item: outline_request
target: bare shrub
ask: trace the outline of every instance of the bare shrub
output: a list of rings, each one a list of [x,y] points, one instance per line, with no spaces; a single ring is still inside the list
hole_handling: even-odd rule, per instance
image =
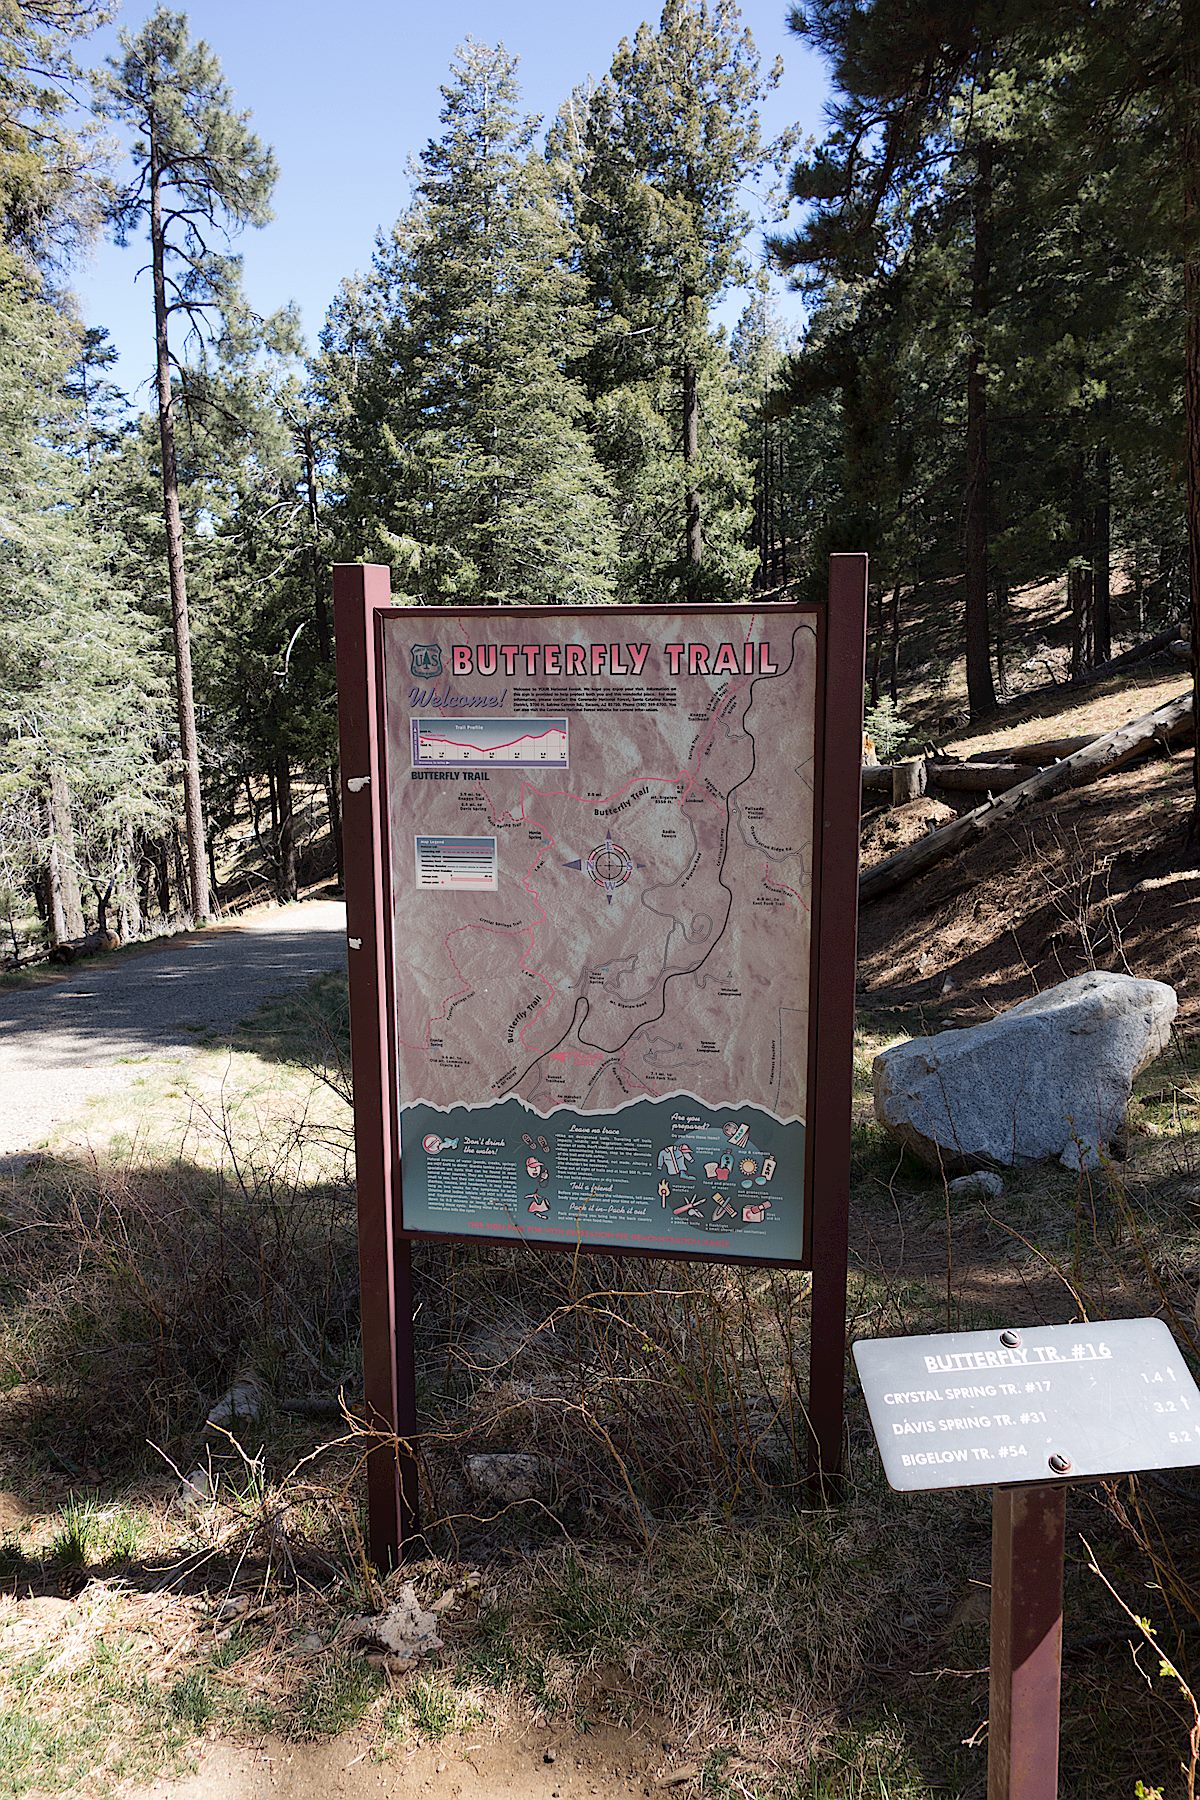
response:
[[[68,1467],[117,1458],[141,1460],[148,1438],[163,1445],[198,1430],[214,1397],[244,1367],[259,1371],[272,1386],[337,1383],[352,1364],[357,1324],[352,1196],[343,1184],[308,1177],[304,1124],[249,1149],[239,1143],[229,1114],[220,1110],[192,1125],[224,1141],[227,1152],[214,1167],[188,1155],[186,1141],[172,1162],[136,1146],[119,1159],[39,1160],[14,1182],[0,1241],[0,1275],[10,1296],[0,1330],[10,1421],[22,1420],[25,1441]]]

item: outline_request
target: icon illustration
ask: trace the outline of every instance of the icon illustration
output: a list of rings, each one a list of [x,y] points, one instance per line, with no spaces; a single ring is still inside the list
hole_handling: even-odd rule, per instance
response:
[[[415,644],[410,649],[410,671],[414,678],[428,679],[442,675],[442,654],[440,646],[429,644]]]
[[[777,1158],[751,1139],[751,1124],[745,1119],[730,1118],[718,1123],[677,1114],[672,1118],[673,1138],[657,1151],[658,1197],[684,1228],[726,1234],[746,1226],[761,1226],[781,1203],[761,1193],[777,1178]]]
[[[458,1138],[442,1138],[436,1134],[428,1134],[422,1140],[422,1147],[428,1155],[438,1155],[442,1150],[458,1148],[459,1142]]]
[[[690,1146],[685,1143],[679,1143],[667,1147],[658,1154],[658,1168],[666,1175],[681,1177],[687,1175],[687,1165],[691,1162],[693,1154]]]
[[[552,1177],[552,1170],[534,1153],[526,1157],[524,1164],[525,1174],[534,1187],[524,1197],[527,1203],[527,1211],[536,1216],[545,1216],[551,1209],[543,1189]],[[549,1146],[545,1137],[539,1136],[536,1141],[527,1133],[523,1133],[522,1141],[532,1153],[539,1149],[548,1156]]]

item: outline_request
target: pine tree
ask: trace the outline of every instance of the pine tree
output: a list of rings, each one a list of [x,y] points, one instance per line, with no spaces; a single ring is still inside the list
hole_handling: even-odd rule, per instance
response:
[[[306,772],[319,771],[328,802],[336,791],[335,746],[336,712],[325,542],[327,530],[317,468],[323,455],[316,438],[318,428],[295,370],[281,363],[262,370],[253,403],[246,387],[230,395],[224,412],[237,413],[238,429],[217,455],[211,446],[199,459],[207,473],[197,477],[210,537],[201,580],[207,624],[198,685],[221,745],[209,781],[214,833],[248,809],[279,901],[295,900],[299,889],[296,783]],[[266,785],[271,830],[265,835],[260,822],[259,790]],[[340,822],[335,804],[329,807],[335,846]]]
[[[129,888],[131,837],[163,820],[166,801],[158,755],[164,732],[162,665],[152,625],[113,578],[92,513],[92,494],[82,432],[74,429],[66,377],[79,344],[72,322],[41,293],[35,273],[8,249],[0,246],[0,659],[0,830],[8,836],[0,855],[7,868],[29,870],[53,942],[81,935],[89,887],[99,916],[114,892]]]
[[[105,327],[88,327],[83,330],[76,359],[68,373],[64,388],[64,395],[74,414],[72,437],[82,456],[89,476],[99,476],[101,464],[115,452],[130,423],[130,406],[127,396],[110,375],[119,354]]]
[[[162,737],[160,662],[153,628],[112,574],[96,482],[102,435],[79,414],[76,375],[104,357],[98,335],[82,334],[59,283],[71,254],[86,240],[99,215],[98,149],[95,132],[78,124],[76,44],[101,21],[103,9],[91,0],[14,0],[0,11],[0,879],[14,952],[21,948],[16,919],[27,910],[19,890],[29,891],[53,940],[76,936],[128,882],[127,840],[135,820],[162,819],[165,796],[155,763]]]
[[[954,190],[969,194],[973,262],[968,302],[968,419],[973,478],[968,485],[968,653],[973,706],[989,703],[981,564],[1003,597],[997,550],[1017,545],[987,443],[1002,342],[1010,356],[1016,340],[1010,323],[1024,311],[1071,414],[1073,443],[1063,475],[1076,665],[1108,648],[1113,502],[1148,484],[1122,478],[1116,408],[1122,399],[1140,428],[1156,413],[1160,445],[1182,400],[1188,579],[1193,647],[1200,638],[1200,0],[1101,0],[1083,9],[1067,0],[944,2],[916,9],[896,0],[847,9],[839,0],[814,0],[792,14],[798,30],[830,55],[839,92],[836,125],[823,146],[797,171],[796,192],[816,203],[816,215],[791,248],[799,260],[864,271],[907,258],[907,247],[880,228],[884,209],[908,183],[928,193],[943,211]],[[1146,333],[1119,296],[1136,286],[1155,315],[1154,285],[1179,290],[1174,377],[1147,406],[1130,340]],[[1028,263],[1003,300],[1009,319],[997,317],[997,279],[1020,271],[1022,241],[1049,247],[1057,271],[1052,305],[1071,314],[1080,331],[1061,335],[1057,360],[1044,328],[1049,270]],[[1049,170],[1031,170],[1022,138],[1005,127],[1027,95],[1031,69],[1044,115],[1039,133]],[[1117,303],[1127,343],[1080,289],[1085,267]],[[1156,509],[1171,513],[1169,476],[1154,483]],[[1190,835],[1200,843],[1200,748]],[[1076,201],[1082,201],[1074,254],[1064,254]],[[1047,199],[1043,175],[1055,172],[1071,181]],[[997,230],[1007,188],[1014,199],[1024,202],[1010,207],[1007,234]],[[1025,306],[1030,291],[1040,292],[1043,318],[1034,321]],[[1105,261],[1128,278],[1111,286],[1104,278]],[[1159,376],[1161,331],[1147,366]],[[1200,703],[1200,651],[1194,651],[1193,683]],[[957,147],[970,180],[953,173]],[[1169,581],[1170,556],[1157,556]]]
[[[586,125],[577,129],[584,98],[577,95],[558,125],[555,143],[570,163],[565,187],[581,243],[581,262],[597,316],[596,340],[586,364],[587,390],[597,405],[601,448],[619,489],[624,556],[637,581],[657,575],[693,600],[747,586],[754,558],[744,543],[751,520],[733,371],[726,347],[708,329],[711,308],[733,281],[747,275],[742,249],[750,223],[740,195],[770,159],[761,142],[758,105],[780,72],[763,77],[757,52],[732,0],[667,0],[657,31],[643,24],[632,42],[623,39],[607,75],[586,103]],[[648,553],[667,521],[668,548],[655,569]]]
[[[325,334],[320,386],[340,415],[340,521],[355,555],[385,552],[426,599],[595,603],[611,598],[615,545],[607,486],[587,441],[585,395],[566,369],[585,349],[583,295],[545,161],[533,146],[536,121],[521,114],[515,61],[504,49],[467,42],[443,91],[442,132],[421,155],[413,204],[378,250],[370,280],[345,289]]]
[[[102,152],[93,127],[79,123],[77,104],[81,80],[74,47],[102,23],[107,11],[106,0],[8,0],[0,10],[0,240],[40,265],[62,261],[89,236],[99,207],[98,164]]]
[[[221,330],[236,329],[245,310],[240,293],[238,260],[214,245],[216,234],[267,221],[275,171],[274,159],[250,131],[247,114],[237,112],[215,56],[204,42],[191,43],[186,17],[160,6],[137,35],[121,34],[122,57],[112,60],[100,91],[103,111],[131,131],[134,178],[118,193],[111,212],[120,242],[144,225],[149,231],[153,285],[158,415],[191,904],[197,921],[209,913],[209,876],[202,805],[176,437],[177,381],[185,370],[171,336],[172,320],[184,319],[188,335],[201,347]]]

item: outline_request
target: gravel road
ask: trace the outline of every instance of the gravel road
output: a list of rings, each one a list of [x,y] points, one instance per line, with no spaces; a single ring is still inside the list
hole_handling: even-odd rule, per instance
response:
[[[305,985],[316,975],[345,965],[345,911],[342,902],[308,901],[293,907],[260,911],[236,923],[177,938],[157,949],[136,950],[70,971],[64,980],[36,987],[0,989],[0,1159],[37,1149],[55,1126],[73,1118],[87,1101],[120,1088],[137,1070],[130,1064],[158,1057],[174,1062],[194,1049],[199,1038],[231,1030],[265,1002]]]

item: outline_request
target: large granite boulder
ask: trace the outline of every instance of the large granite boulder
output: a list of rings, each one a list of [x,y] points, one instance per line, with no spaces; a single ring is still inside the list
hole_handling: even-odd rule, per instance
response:
[[[1095,1167],[1122,1127],[1134,1077],[1165,1050],[1178,1004],[1174,990],[1165,983],[1096,971],[1078,976],[1015,1006],[978,1026],[912,1040],[882,1052],[874,1062],[875,1113],[892,1135],[931,1167],[951,1173],[986,1167],[1006,1167],[1057,1159],[1070,1168]]]

